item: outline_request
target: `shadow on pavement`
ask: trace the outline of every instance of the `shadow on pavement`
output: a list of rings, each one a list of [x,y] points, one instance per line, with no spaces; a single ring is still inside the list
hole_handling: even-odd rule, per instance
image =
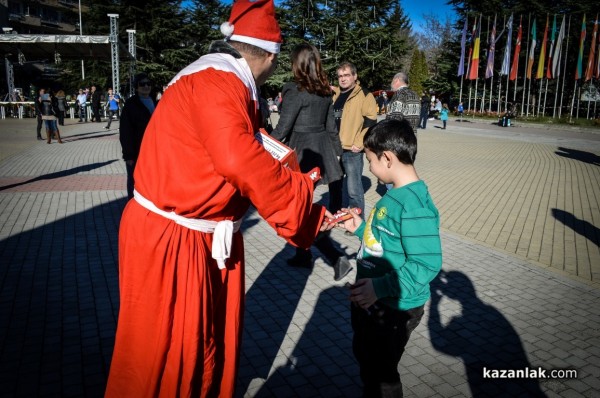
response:
[[[593,225],[587,221],[579,219],[572,214],[563,210],[552,208],[551,211],[554,218],[573,230],[580,235],[591,241],[591,242],[597,246],[600,246],[600,228]]]
[[[545,397],[537,379],[493,378],[485,378],[483,369],[494,370],[523,370],[532,368],[519,336],[508,320],[496,308],[481,301],[477,296],[476,289],[472,282],[464,273],[457,271],[443,272],[431,283],[432,293],[428,325],[433,347],[438,351],[461,359],[465,366],[472,397],[514,397],[518,396]],[[461,307],[461,314],[451,318],[446,325],[442,324],[440,302],[443,296],[459,302]]]
[[[49,180],[68,176],[77,174],[82,172],[86,172],[103,167],[116,161],[117,159],[113,160],[102,162],[88,164],[76,167],[69,169],[46,174],[21,182],[3,186],[0,186],[0,191],[13,188],[19,186],[25,185],[31,183],[44,180]]]
[[[589,152],[578,150],[573,149],[569,148],[559,147],[555,153],[558,155],[563,157],[581,161],[587,163],[595,165],[600,165],[600,156]]]
[[[0,241],[1,275],[0,304],[0,390],[4,396],[21,397],[103,397],[113,347],[118,309],[118,228],[125,199],[119,199],[41,226]]]
[[[287,362],[279,365],[254,397],[290,397],[294,396],[305,397],[313,396],[334,397],[361,397],[362,389],[359,381],[359,371],[352,352],[352,332],[350,324],[350,316],[348,296],[348,290],[340,286],[334,286],[322,291],[318,296],[314,309],[307,324],[301,328],[302,332]],[[288,383],[292,379],[295,386],[303,386],[292,390]]]

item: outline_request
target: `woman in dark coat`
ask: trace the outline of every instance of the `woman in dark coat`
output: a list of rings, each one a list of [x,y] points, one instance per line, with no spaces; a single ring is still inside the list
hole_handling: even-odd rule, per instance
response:
[[[285,84],[282,91],[282,105],[279,122],[271,134],[275,138],[285,143],[296,151],[301,171],[307,172],[319,166],[322,178],[319,183],[328,184],[341,179],[343,174],[339,161],[342,152],[342,148],[333,113],[332,91],[325,73],[322,68],[319,52],[314,46],[305,43],[297,45],[291,53],[292,69],[294,76],[294,82]],[[336,279],[340,279],[348,273],[350,269],[346,258],[334,248],[328,236],[317,238],[315,244],[331,263],[336,265],[343,256],[343,273],[336,272]],[[287,261],[289,265],[308,267],[312,266],[312,256],[310,251],[298,249],[296,255]],[[334,212],[340,209],[329,209]]]

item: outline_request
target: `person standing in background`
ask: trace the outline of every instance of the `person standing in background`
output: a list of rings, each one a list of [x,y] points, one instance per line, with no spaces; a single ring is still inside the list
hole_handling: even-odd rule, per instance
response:
[[[391,87],[395,92],[390,102],[388,115],[385,117],[388,119],[407,120],[413,129],[416,134],[419,123],[421,111],[421,101],[417,93],[408,88],[408,77],[404,72],[399,72],[392,78]]]
[[[444,103],[440,112],[440,119],[443,123],[443,125],[442,129],[446,129],[448,117],[449,115],[449,109],[447,104],[445,103]]]
[[[337,75],[339,87],[334,87],[334,115],[339,132],[343,150],[341,158],[342,165],[346,175],[347,185],[347,193],[349,200],[348,207],[359,208],[363,215],[365,206],[364,195],[364,189],[362,183],[362,174],[364,163],[363,138],[368,128],[376,124],[378,108],[375,98],[366,88],[361,87],[358,77],[356,66],[349,62],[344,62],[337,67]],[[340,180],[329,186],[330,196],[330,211],[334,213],[341,209],[343,196],[343,180]]]
[[[92,117],[91,121],[101,122],[101,116],[100,112],[101,104],[101,94],[100,92],[94,84],[91,88],[91,101],[92,113]]]
[[[430,106],[430,99],[426,92],[423,92],[421,99],[420,115],[419,128],[424,129],[426,128],[427,122],[429,116]]]
[[[321,172],[321,179],[316,184],[338,184],[342,177],[342,171],[339,161],[342,152],[342,148],[333,113],[332,90],[326,75],[322,68],[320,54],[316,47],[307,43],[296,45],[291,54],[292,70],[295,82],[285,83],[282,92],[285,105],[280,109],[280,120],[271,135],[279,141],[284,141],[297,152],[301,172],[307,173],[318,166]],[[314,242],[317,247],[335,269],[334,280],[341,280],[351,269],[347,258],[334,247],[327,231]],[[313,264],[311,251],[296,247],[296,255],[286,261],[289,265],[310,268]],[[332,207],[330,195],[330,209]]]
[[[36,126],[37,138],[39,140],[43,140],[41,133],[42,126],[44,122],[42,118],[42,107],[41,109],[42,102],[42,98],[45,94],[45,90],[46,89],[43,88],[39,89],[38,96],[35,98],[34,105],[37,121],[37,128]]]
[[[57,111],[58,123],[60,126],[64,126],[64,123],[65,113],[67,109],[67,104],[65,92],[63,90],[59,90],[56,95],[57,107]]]
[[[127,189],[128,199],[132,199],[134,195],[134,173],[135,167],[139,154],[145,130],[149,122],[156,105],[154,101],[150,96],[152,85],[151,81],[146,73],[139,73],[134,79],[135,94],[126,101],[120,120],[119,137],[122,148],[123,158],[126,164],[127,180]],[[111,109],[108,124],[105,128],[109,129],[114,113],[118,108],[119,102],[119,98],[112,93],[112,89],[109,89],[109,102]]]
[[[76,101],[78,105],[79,109],[79,122],[87,122],[87,109],[86,111],[87,103],[87,95],[84,91],[84,89],[79,89],[79,93],[78,93]]]
[[[113,93],[112,87],[107,90],[107,103],[106,107],[107,111],[107,124],[104,129],[110,129],[111,124],[113,119],[117,113],[119,109],[120,103],[120,95]],[[139,95],[139,91],[136,87],[136,91]],[[146,88],[143,89],[145,94]]]

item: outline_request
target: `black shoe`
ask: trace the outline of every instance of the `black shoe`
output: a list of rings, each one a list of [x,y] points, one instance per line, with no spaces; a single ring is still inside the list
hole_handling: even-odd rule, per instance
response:
[[[309,251],[307,254],[301,253],[303,254],[301,254],[297,252],[294,256],[286,260],[287,264],[294,267],[307,268],[312,268],[313,264],[313,260],[312,255]]]
[[[337,260],[335,265],[334,266],[334,279],[335,281],[339,281],[345,277],[352,270],[352,266],[350,264],[349,260],[344,255]]]
[[[110,128],[107,126],[103,127],[108,130]]]
[[[37,136],[37,140],[42,140],[44,139],[40,136]]]

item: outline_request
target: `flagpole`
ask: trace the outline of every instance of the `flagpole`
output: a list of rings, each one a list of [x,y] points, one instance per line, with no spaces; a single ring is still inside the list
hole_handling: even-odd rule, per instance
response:
[[[591,103],[589,95],[588,97],[588,107],[587,112],[586,119],[589,120],[589,115]],[[590,85],[588,85],[588,91],[592,92],[591,91],[589,88],[593,83],[593,79],[590,80]],[[595,99],[595,96],[594,97]]]
[[[571,104],[571,106],[569,116],[569,123],[572,123],[572,116],[574,105],[575,98],[577,89],[577,80],[575,80],[574,88],[573,93]]]
[[[560,102],[559,115],[558,117],[561,118],[562,114],[563,100],[564,93],[564,89],[566,78],[566,76],[567,56],[565,55],[563,71],[563,79],[561,93],[561,98]],[[568,54],[569,39],[570,29],[571,15],[569,15],[569,19],[566,38],[566,45],[565,54]]]
[[[544,94],[544,103],[542,109],[542,116],[546,117],[545,116],[545,112],[547,99],[548,86],[548,82],[549,80],[547,77],[546,79],[546,88]]]
[[[523,80],[524,78],[523,85],[523,93],[522,100],[521,113],[523,113],[523,109],[525,105],[525,100],[527,88],[526,86],[527,84],[527,71],[529,63],[529,47],[531,30],[531,26],[530,19],[531,15],[529,12],[528,17],[528,37],[525,55],[526,57],[526,61],[527,61],[525,66]],[[527,116],[528,114],[528,106],[525,111]]]

